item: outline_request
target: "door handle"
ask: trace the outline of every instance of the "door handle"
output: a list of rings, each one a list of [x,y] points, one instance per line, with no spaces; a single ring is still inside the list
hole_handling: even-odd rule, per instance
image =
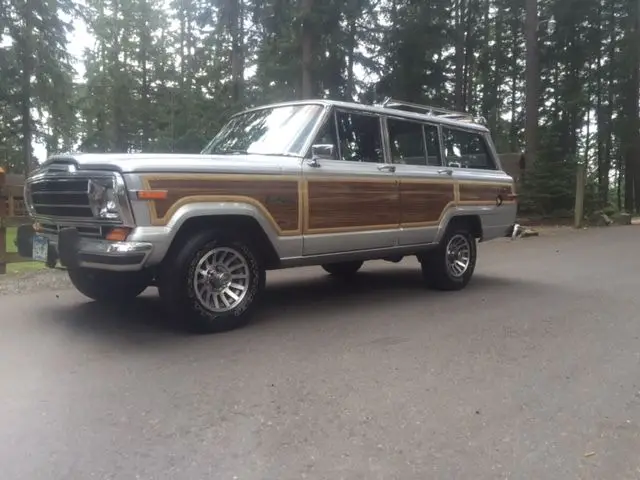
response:
[[[453,174],[453,170],[448,168],[446,169],[441,169],[437,171],[438,174],[443,175],[447,175],[451,176]]]
[[[378,168],[379,171],[389,172],[393,173],[396,171],[396,167],[393,165],[379,165]]]

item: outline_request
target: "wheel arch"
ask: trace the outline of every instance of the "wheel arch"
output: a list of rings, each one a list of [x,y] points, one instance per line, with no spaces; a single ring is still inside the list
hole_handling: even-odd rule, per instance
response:
[[[460,213],[450,216],[447,222],[440,229],[438,233],[438,240],[439,242],[447,231],[452,228],[461,226],[467,228],[474,237],[480,241],[483,239],[483,228],[481,216],[479,214],[475,213],[460,212]]]
[[[163,258],[171,258],[176,255],[178,249],[185,239],[199,231],[217,229],[231,230],[243,233],[258,251],[267,269],[276,268],[280,262],[280,258],[272,240],[262,224],[255,216],[248,213],[233,212],[235,213],[218,212],[220,213],[203,213],[186,217],[178,225],[174,225],[174,235]]]

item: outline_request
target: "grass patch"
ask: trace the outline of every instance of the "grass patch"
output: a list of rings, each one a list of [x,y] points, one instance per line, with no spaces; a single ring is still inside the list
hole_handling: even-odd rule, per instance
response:
[[[7,252],[9,253],[13,253],[17,252],[17,249],[14,242],[15,242],[16,237],[17,233],[17,227],[7,227],[6,232],[6,244]]]
[[[28,262],[12,263],[7,264],[6,271],[7,275],[24,273],[40,271],[45,269],[46,267],[44,263],[27,261]]]
[[[46,268],[45,264],[40,262],[24,261],[26,262],[7,263],[7,274],[16,274],[37,271]],[[14,244],[17,232],[17,227],[8,227],[6,230],[6,246],[8,254],[17,254],[17,248]],[[9,255],[9,257],[15,257],[15,255]]]

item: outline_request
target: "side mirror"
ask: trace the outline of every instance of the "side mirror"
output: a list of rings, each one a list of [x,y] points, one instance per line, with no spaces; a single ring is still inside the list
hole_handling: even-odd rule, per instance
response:
[[[335,146],[332,144],[315,144],[311,146],[312,152],[312,159],[334,159]]]

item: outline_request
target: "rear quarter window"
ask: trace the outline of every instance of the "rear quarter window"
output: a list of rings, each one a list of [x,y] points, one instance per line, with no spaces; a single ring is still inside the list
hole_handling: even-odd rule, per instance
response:
[[[447,166],[461,168],[465,168],[489,170],[496,170],[497,166],[482,134],[475,132],[448,127],[443,127],[443,142],[445,153],[445,162]]]

